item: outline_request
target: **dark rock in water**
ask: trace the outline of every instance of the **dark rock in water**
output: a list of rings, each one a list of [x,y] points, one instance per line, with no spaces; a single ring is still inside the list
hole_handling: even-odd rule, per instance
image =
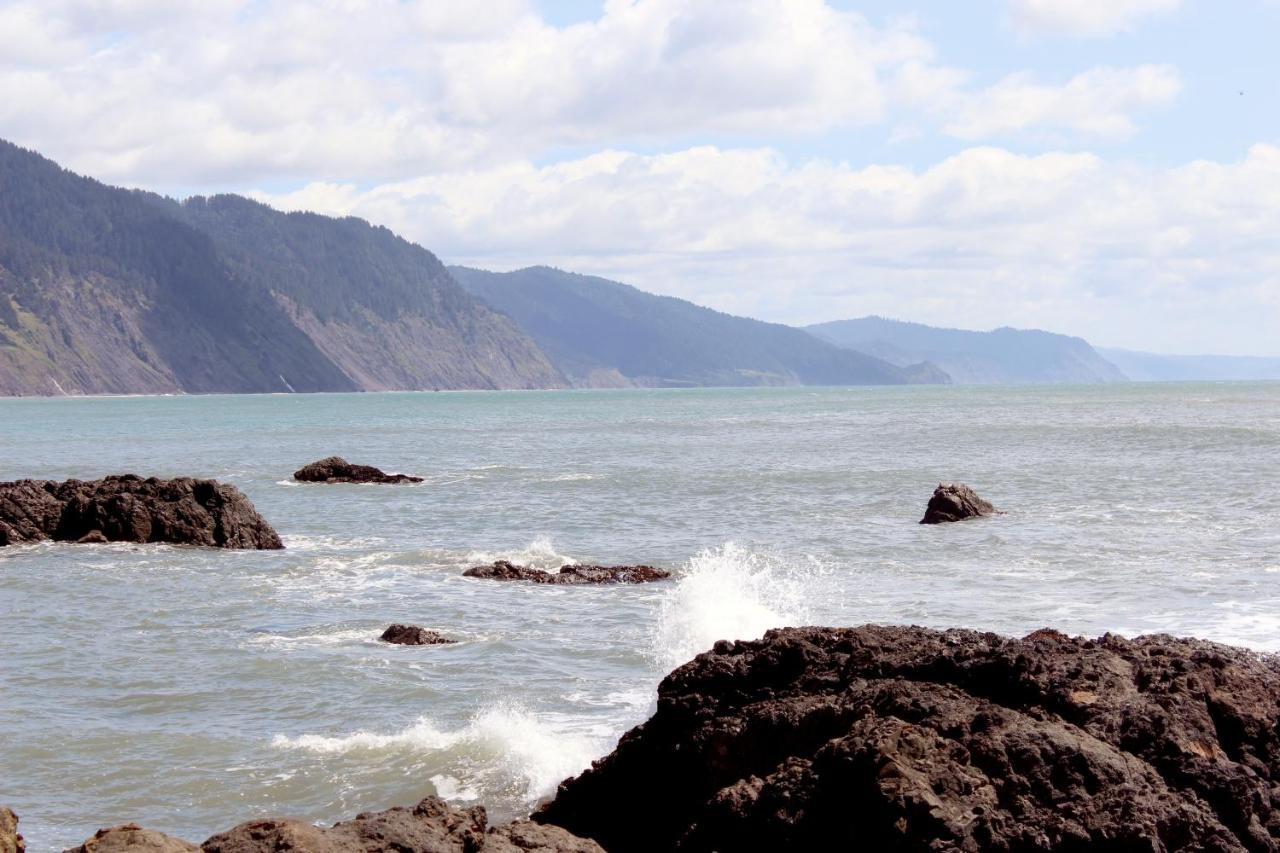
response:
[[[26,847],[22,835],[17,832],[18,818],[16,814],[6,807],[0,806],[0,853],[25,853]]]
[[[668,579],[671,575],[667,571],[648,566],[617,566],[571,565],[562,567],[556,574],[500,560],[489,565],[477,566],[464,571],[464,576],[478,578],[512,581],[526,581],[545,584],[576,585],[618,583],[641,583]]]
[[[393,624],[386,629],[379,639],[387,643],[405,645],[428,645],[451,644],[457,642],[434,631],[415,626],[399,624]]]
[[[933,524],[958,521],[970,518],[992,516],[1000,513],[992,504],[979,496],[973,489],[963,484],[939,484],[928,503],[926,512],[920,524]]]
[[[422,482],[424,478],[400,474],[388,474],[375,467],[351,464],[341,457],[334,456],[310,464],[296,471],[293,476],[295,480],[306,482],[333,483],[365,483],[390,484],[412,482]]]
[[[0,545],[51,540],[70,542],[159,542],[242,549],[278,549],[283,547],[278,535],[237,488],[211,480],[142,478],[135,475],[119,475],[93,481],[34,481],[0,482]]]
[[[66,853],[199,853],[201,847],[156,831],[143,829],[134,823],[98,830],[94,836],[79,846],[64,852]]]
[[[598,845],[555,827],[529,827],[523,822],[487,830],[487,815],[482,807],[455,809],[437,797],[428,797],[412,808],[398,807],[379,812],[365,813],[326,829],[295,820],[270,819],[250,821],[209,839],[203,843],[204,853],[523,853],[604,853]]]
[[[665,850],[1070,851],[1275,851],[1280,845],[1280,659],[1211,643],[1160,636],[1087,640],[1042,630],[1018,641],[987,633],[893,627],[799,628],[770,631],[759,642],[723,642],[672,673],[660,684],[656,714],[623,737],[614,752],[568,782],[533,819],[597,840],[612,853]]]
[[[99,530],[92,530],[79,538],[76,544],[104,544],[109,542],[106,536]]]

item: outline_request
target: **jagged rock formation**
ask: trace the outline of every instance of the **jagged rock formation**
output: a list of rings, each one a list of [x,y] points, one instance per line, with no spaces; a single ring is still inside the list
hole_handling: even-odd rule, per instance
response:
[[[142,478],[135,475],[119,475],[93,481],[68,480],[64,482],[27,480],[0,483],[0,546],[50,540],[69,542],[159,542],[239,549],[278,549],[284,547],[275,530],[259,515],[248,498],[235,487],[212,480]]]
[[[412,808],[398,807],[379,812],[365,813],[326,829],[294,820],[270,819],[250,821],[206,840],[203,845],[204,853],[523,853],[604,853],[596,843],[575,837],[561,829],[520,822],[488,829],[486,811],[481,807],[455,809],[437,797],[428,797]]]
[[[558,572],[552,573],[529,567],[517,565],[503,559],[488,565],[472,567],[463,573],[468,577],[507,581],[526,581],[543,584],[572,585],[619,583],[642,583],[668,579],[671,575],[667,571],[648,566],[617,566],[571,565],[560,568]]]
[[[979,496],[973,489],[963,484],[939,484],[928,502],[925,514],[919,524],[935,524],[959,521],[971,518],[986,517],[999,514],[998,510],[989,502]]]
[[[897,366],[879,358],[841,348],[792,327],[722,313],[683,300],[651,294],[614,281],[543,267],[496,273],[462,267],[449,268],[461,285],[514,319],[575,385],[589,387],[649,386],[654,387],[806,385],[859,385],[945,383],[951,380],[934,365]]]
[[[64,853],[199,853],[201,847],[156,831],[144,829],[136,824],[126,824],[120,826],[98,830],[92,838]]]
[[[660,686],[656,715],[624,736],[614,752],[560,787],[559,795],[534,818],[595,839],[612,853],[675,850],[1075,851],[1274,851],[1280,841],[1280,661],[1204,641],[1155,636],[1130,640],[1108,635],[1094,641],[1042,630],[1019,640],[978,632],[889,627],[799,628],[770,631],[759,642],[724,642],[669,675]]]
[[[422,477],[399,474],[388,474],[373,466],[351,464],[341,457],[333,456],[309,464],[294,472],[293,479],[304,482],[333,483],[372,483],[381,484],[412,483],[423,482]]]
[[[0,396],[93,393],[252,392],[561,387],[565,379],[515,323],[461,289],[432,253],[360,220],[281,212],[233,195],[184,201],[110,187],[63,170],[41,156],[0,140]]]
[[[415,626],[400,624],[393,624],[386,629],[379,638],[382,642],[401,645],[431,645],[452,644],[456,642],[435,631]]]
[[[6,807],[0,806],[0,853],[25,853],[26,848],[23,836],[17,832],[18,819],[17,815]]]

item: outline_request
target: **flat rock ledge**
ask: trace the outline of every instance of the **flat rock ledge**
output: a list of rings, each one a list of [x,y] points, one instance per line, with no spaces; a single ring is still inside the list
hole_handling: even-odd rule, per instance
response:
[[[233,485],[186,477],[165,480],[125,474],[92,481],[68,480],[64,482],[28,480],[0,483],[0,546],[52,540],[66,542],[95,543],[116,542],[184,544],[235,549],[279,549],[284,547],[276,531],[260,516],[248,498]]]
[[[656,714],[623,737],[614,752],[566,783],[534,819],[596,840],[611,853],[678,850],[1071,851],[1275,851],[1280,838],[1280,661],[1248,651],[1169,636],[1073,638],[1046,629],[1017,640],[986,633],[894,627],[775,629],[756,642],[723,642],[672,673],[660,684]]]
[[[294,472],[294,479],[301,482],[324,483],[364,483],[383,484],[414,483],[423,482],[423,478],[402,474],[388,474],[373,466],[351,464],[341,457],[333,456],[312,463]]]
[[[457,642],[435,631],[417,626],[398,624],[393,624],[386,629],[379,638],[381,641],[392,644],[417,646],[422,645],[434,645],[453,644]]]
[[[969,486],[962,484],[939,484],[928,503],[925,514],[919,524],[934,524],[954,522],[972,518],[986,517],[1002,514],[995,506],[981,497]]]
[[[664,580],[671,577],[670,572],[650,566],[620,566],[570,565],[562,567],[556,573],[514,564],[502,559],[491,564],[473,567],[462,573],[467,577],[506,581],[525,581],[542,584],[575,585],[622,583],[634,584]]]
[[[428,797],[413,807],[396,807],[378,812],[365,813],[327,828],[297,820],[274,818],[251,820],[210,838],[200,846],[131,824],[101,830],[81,845],[64,853],[289,853],[605,853],[596,842],[576,837],[562,829],[522,820],[490,828],[484,807],[461,809],[452,807],[437,797]],[[5,809],[0,809],[0,853],[23,852],[20,836],[16,847],[6,847]],[[16,817],[12,818],[12,832],[16,834]]]

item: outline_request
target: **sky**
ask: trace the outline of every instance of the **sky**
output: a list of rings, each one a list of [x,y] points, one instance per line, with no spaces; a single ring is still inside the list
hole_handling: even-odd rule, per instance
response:
[[[797,325],[871,314],[960,328],[1031,327],[1080,335],[1099,345],[1167,352],[1280,355],[1280,0],[531,0],[0,0],[0,135],[102,181],[176,196],[238,191],[282,209],[358,216],[388,227],[451,262],[504,271],[538,263],[603,276],[738,314]]]

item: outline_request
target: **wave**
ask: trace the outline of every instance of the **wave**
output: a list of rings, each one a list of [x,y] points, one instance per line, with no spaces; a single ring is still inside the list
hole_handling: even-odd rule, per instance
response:
[[[759,638],[768,629],[802,624],[810,620],[809,603],[820,567],[810,561],[797,565],[776,556],[750,551],[730,542],[721,547],[702,551],[690,559],[677,581],[662,600],[652,639],[652,655],[663,672],[688,661],[698,654],[709,649],[719,640],[746,640]]]
[[[511,551],[473,551],[467,554],[465,560],[468,565],[486,564],[499,560],[507,560],[516,563],[546,570],[554,570],[575,562],[574,558],[558,552],[548,537],[541,536],[534,539],[522,549]]]
[[[273,748],[300,750],[326,756],[342,756],[352,758],[386,752],[408,753],[431,759],[432,779],[441,795],[454,799],[473,799],[475,791],[502,791],[529,804],[552,793],[561,781],[584,770],[597,757],[610,748],[612,739],[602,733],[575,731],[571,724],[537,716],[516,704],[500,704],[484,709],[459,730],[444,731],[424,716],[403,730],[389,734],[361,731],[339,737],[308,734],[293,737],[278,735],[272,741]]]

